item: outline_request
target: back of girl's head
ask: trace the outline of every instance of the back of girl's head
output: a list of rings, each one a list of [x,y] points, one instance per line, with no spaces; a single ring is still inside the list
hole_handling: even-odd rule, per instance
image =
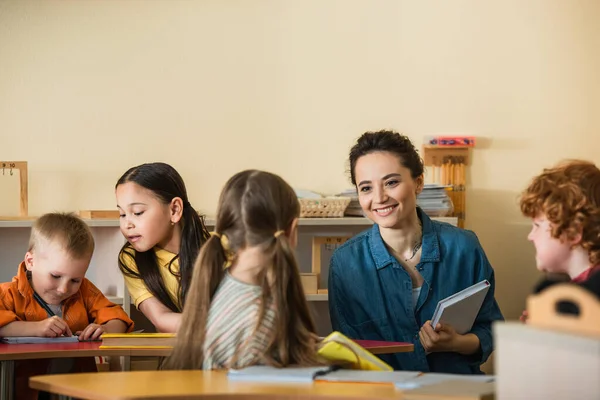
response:
[[[208,232],[204,224],[203,219],[190,204],[185,184],[180,174],[171,165],[161,162],[142,164],[131,168],[124,173],[119,179],[115,187],[128,183],[134,183],[152,192],[158,200],[167,206],[176,197],[181,198],[183,206],[182,217],[180,221],[181,227],[181,241],[180,250],[178,255],[179,261],[180,291],[179,296],[180,304],[184,304],[191,280],[193,265],[201,246],[208,237]],[[139,274],[132,271],[120,262],[121,269],[126,274],[142,278],[152,293],[164,304],[173,311],[180,311],[170,298],[156,265],[157,261],[152,250],[142,253],[135,253],[135,259]],[[126,254],[134,254],[131,250],[126,251],[129,246],[127,243],[122,250]]]
[[[397,156],[402,166],[410,170],[413,179],[423,175],[424,169],[423,162],[414,146],[408,137],[397,132],[385,130],[374,132],[367,132],[360,136],[356,144],[352,147],[349,157],[351,180],[352,184],[356,186],[355,169],[358,158],[374,152],[388,152]]]
[[[215,232],[227,234],[233,253],[242,248],[262,245],[269,247],[275,243],[274,234],[278,231],[283,230],[287,232],[291,227],[292,223],[300,215],[300,206],[294,191],[283,179],[272,173],[253,170],[247,170],[237,174],[228,181],[220,196]]]
[[[542,173],[534,178],[520,198],[520,207],[524,216],[531,218],[545,216],[551,224],[553,237],[558,238],[564,233],[569,238],[574,238],[578,233],[582,234],[581,246],[588,251],[591,263],[595,265],[600,263],[600,171],[593,163],[580,160],[571,160],[557,164],[551,168],[544,169]]]
[[[220,197],[215,229],[216,233],[207,242],[202,249],[195,267],[190,295],[184,311],[183,321],[178,332],[179,343],[164,367],[174,369],[193,369],[202,367],[203,346],[210,303],[225,273],[224,266],[230,254],[235,264],[235,253],[247,247],[262,248],[265,254],[272,257],[273,262],[266,266],[258,277],[263,292],[257,324],[264,317],[267,307],[272,306],[276,312],[274,334],[262,361],[268,365],[283,366],[293,364],[308,365],[317,364],[315,326],[310,314],[302,286],[293,246],[288,238],[300,213],[300,206],[294,191],[281,177],[270,173],[248,169],[233,176],[226,184]],[[224,238],[228,242],[225,249],[223,243]]]

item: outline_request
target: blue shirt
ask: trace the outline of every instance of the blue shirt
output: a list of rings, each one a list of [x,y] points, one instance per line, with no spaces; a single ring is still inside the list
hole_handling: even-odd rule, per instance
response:
[[[480,365],[487,360],[493,349],[491,322],[504,319],[494,297],[495,284],[494,272],[475,234],[471,231],[461,229],[446,223],[431,220],[427,215],[417,208],[423,231],[421,260],[416,267],[424,279],[417,305],[413,308],[411,277],[388,250],[381,236],[378,224],[352,238],[334,252],[330,264],[328,286],[330,315],[333,329],[355,339],[413,342],[414,352],[383,355],[379,356],[395,369],[405,370],[470,374],[481,373]],[[418,336],[421,326],[432,317],[438,301],[485,279],[490,282],[490,288],[471,331],[480,339],[480,351],[468,356],[449,352],[436,352],[426,355]]]

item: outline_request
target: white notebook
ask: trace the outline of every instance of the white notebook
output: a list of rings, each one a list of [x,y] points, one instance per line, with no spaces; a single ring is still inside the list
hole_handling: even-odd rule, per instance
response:
[[[339,369],[318,377],[317,379],[322,381],[337,382],[346,382],[381,383],[400,383],[408,380],[412,380],[422,374],[418,371],[384,371],[362,370]]]
[[[431,321],[433,328],[439,323],[445,323],[451,325],[457,333],[464,334],[470,331],[488,291],[490,287],[490,283],[486,279],[444,299],[439,301]]]
[[[464,375],[444,373],[424,373],[412,379],[407,379],[400,382],[395,382],[396,388],[403,390],[408,390],[430,385],[437,384],[442,382],[460,380],[458,381],[477,382],[495,382],[495,375]]]
[[[334,368],[330,366],[306,367],[297,367],[279,368],[268,366],[251,366],[240,369],[230,369],[228,372],[228,379],[232,381],[261,382],[267,382],[272,383],[276,382],[283,383],[312,383],[317,376],[326,374]]]
[[[2,343],[13,344],[28,344],[51,343],[67,343],[78,342],[78,336],[61,336],[52,338],[48,337],[2,337],[0,340]]]

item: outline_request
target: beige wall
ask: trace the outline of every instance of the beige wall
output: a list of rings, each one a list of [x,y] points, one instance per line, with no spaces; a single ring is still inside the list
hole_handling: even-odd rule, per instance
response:
[[[515,198],[533,174],[564,157],[599,160],[600,90],[600,1],[590,0],[319,1],[120,1],[0,1],[0,160],[28,160],[30,169],[30,212],[33,216],[55,209],[113,209],[115,202],[112,188],[119,175],[132,165],[161,159],[174,165],[186,179],[193,205],[213,215],[219,190],[227,177],[244,168],[259,168],[278,172],[294,186],[332,193],[348,187],[345,160],[353,140],[365,130],[392,128],[404,132],[420,145],[423,136],[438,133],[455,133],[479,136],[481,145],[474,151],[469,181],[467,226],[477,232],[497,272],[499,301],[508,318],[518,317],[525,297],[536,277],[531,246],[525,240],[529,222],[520,217]],[[17,214],[16,179],[0,175],[0,215]]]

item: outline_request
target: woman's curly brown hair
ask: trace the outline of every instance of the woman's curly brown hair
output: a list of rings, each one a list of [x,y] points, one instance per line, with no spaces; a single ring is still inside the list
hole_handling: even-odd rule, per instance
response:
[[[552,168],[544,169],[543,173],[535,177],[529,186],[521,195],[520,206],[523,215],[532,218],[545,215],[552,227],[551,233],[554,238],[558,238],[564,233],[570,240],[580,233],[582,237],[580,244],[588,253],[591,265],[600,264],[600,171],[593,163],[579,160],[570,160],[560,163]]]

